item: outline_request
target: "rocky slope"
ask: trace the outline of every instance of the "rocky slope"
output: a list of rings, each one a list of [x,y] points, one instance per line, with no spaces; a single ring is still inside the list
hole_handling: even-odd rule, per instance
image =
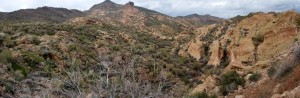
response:
[[[103,2],[95,5],[87,11],[86,10],[87,16],[88,17],[83,17],[75,19],[75,20],[79,20],[84,21],[91,20],[98,21],[104,23],[109,23],[109,24],[135,27],[145,32],[151,33],[151,34],[164,39],[169,38],[170,38],[170,34],[171,35],[177,34],[187,29],[192,27],[195,28],[200,27],[206,24],[210,24],[219,23],[225,20],[219,18],[206,15],[206,16],[189,17],[184,18],[180,19],[173,17],[168,16],[161,13],[144,8],[140,7],[134,5],[134,2],[129,2],[125,5],[117,4],[109,0],[107,0]],[[197,22],[193,22],[193,18],[197,20]],[[193,25],[196,24],[198,25]]]
[[[291,54],[298,55],[297,52],[292,52],[300,48],[293,48],[298,41],[299,35],[295,21],[300,14],[290,11],[289,12],[279,13],[253,13],[246,16],[241,20],[237,21],[233,21],[230,25],[226,26],[219,26],[217,25],[204,27],[199,30],[199,35],[189,43],[183,44],[183,48],[180,50],[179,54],[188,54],[194,58],[201,61],[208,58],[208,65],[212,65],[219,70],[224,74],[233,70],[236,70],[240,75],[248,77],[243,81],[246,81],[246,86],[240,87],[236,86],[235,90],[246,89],[248,85],[264,85],[260,82],[272,81],[267,74],[269,69],[273,66],[281,66],[279,62],[294,62],[293,64],[289,64],[283,63],[282,67],[276,69],[279,70],[284,70],[279,72],[274,72],[280,74],[285,73],[286,68],[293,68],[294,63],[298,65],[297,60],[289,60],[285,59]],[[213,75],[203,79],[204,83],[198,86],[194,89],[192,93],[200,92],[204,92],[215,93],[218,89],[220,94],[226,95],[231,92],[229,88],[224,89],[225,86],[221,83],[222,84],[210,85],[206,85],[206,84],[219,79],[210,77],[217,77]],[[249,76],[254,75],[252,73],[259,74],[260,79],[257,83],[249,82]],[[206,49],[200,47],[209,47],[208,51],[203,51]],[[214,40],[207,39],[207,37],[214,38]],[[291,65],[289,67],[286,65]],[[295,50],[291,50],[291,48]],[[251,84],[247,84],[248,82]],[[210,69],[213,70],[214,68]]]

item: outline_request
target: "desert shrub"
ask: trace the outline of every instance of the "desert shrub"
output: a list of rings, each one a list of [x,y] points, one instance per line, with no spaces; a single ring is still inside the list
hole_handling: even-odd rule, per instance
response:
[[[260,73],[255,73],[249,77],[249,81],[254,82],[258,81],[262,76]]]
[[[253,44],[257,47],[258,46],[262,43],[263,43],[264,39],[264,35],[260,33],[261,34],[256,34],[256,35],[252,37]]]
[[[189,98],[209,98],[209,95],[207,93],[203,92],[198,92],[200,93],[196,93]]]
[[[56,68],[55,62],[50,60],[47,60],[44,67],[43,66],[44,71],[48,74],[52,74],[51,73],[54,69],[55,68]]]
[[[47,31],[47,35],[54,35],[57,34],[53,31]]]
[[[222,68],[226,68],[230,63],[230,60],[228,59],[226,60],[225,60],[222,62],[221,62],[219,66]]]
[[[227,95],[228,93],[237,89],[239,85],[243,85],[242,86],[244,85],[244,81],[242,77],[235,71],[231,71],[229,72],[228,72],[222,75],[221,78],[220,82],[221,86],[220,91],[222,94],[223,95]]]
[[[273,76],[276,70],[275,67],[275,65],[272,65],[267,71],[268,76],[271,77]]]
[[[210,95],[205,92],[199,92],[194,94],[190,96],[188,97],[190,98],[217,98],[217,96],[215,95]]]
[[[79,46],[76,44],[70,44],[72,45],[68,45],[70,46],[68,47],[70,51],[75,51],[79,50]]]
[[[296,42],[300,40],[298,38],[294,38],[294,42]]]
[[[10,37],[6,37],[3,42],[3,45],[10,48],[14,47],[16,44],[16,42]]]
[[[221,78],[221,85],[227,85],[233,83],[235,83],[239,85],[244,85],[244,81],[242,77],[235,71],[231,71],[229,72],[228,72],[222,75]]]
[[[120,45],[114,44],[112,45],[110,45],[109,48],[114,51],[120,51],[121,48]]]
[[[212,67],[214,68],[208,69],[206,73],[210,75],[216,74],[214,75],[219,75],[223,72],[222,71],[220,68],[216,68]]]
[[[0,62],[3,63],[8,63],[8,60],[11,59],[12,59],[12,52],[8,50],[5,50],[1,52],[0,55]]]
[[[28,71],[26,67],[20,64],[22,63],[18,61],[20,61],[20,60],[16,58],[12,58],[14,59],[9,59],[9,61],[11,64],[12,65],[8,67],[8,70],[13,72],[20,71],[23,76],[26,77],[27,77]]]
[[[41,43],[41,42],[37,36],[33,36],[32,39],[33,44],[38,45]]]
[[[22,54],[24,61],[28,66],[33,67],[38,67],[36,66],[42,62],[45,62],[44,58],[35,53],[31,52],[22,52]]]
[[[16,89],[12,83],[8,82],[9,83],[5,83],[4,86],[5,92],[7,92],[13,94],[14,94]]]

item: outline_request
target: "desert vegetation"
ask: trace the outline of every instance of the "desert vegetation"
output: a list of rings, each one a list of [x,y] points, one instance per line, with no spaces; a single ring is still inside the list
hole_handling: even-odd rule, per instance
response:
[[[8,98],[21,97],[49,97],[53,98],[60,97],[66,98],[83,97],[92,98],[96,97],[123,98],[161,98],[165,97],[178,98],[196,98],[243,97],[263,98],[268,97],[295,89],[299,85],[297,75],[293,78],[292,74],[297,74],[300,56],[299,35],[295,26],[299,26],[299,19],[294,23],[290,23],[290,19],[297,13],[292,11],[277,13],[273,12],[269,13],[258,12],[249,14],[245,16],[239,16],[229,19],[223,19],[208,15],[192,15],[177,17],[173,17],[143,8],[135,6],[133,2],[123,5],[115,3],[109,0],[94,6],[89,10],[84,12],[74,10],[46,7],[34,9],[26,9],[14,12],[10,12],[4,16],[0,16],[0,97]],[[7,17],[11,15],[18,15],[23,17]],[[25,17],[29,15],[38,15],[35,17]],[[292,84],[286,83],[285,79]],[[52,11],[47,13],[47,9]],[[275,90],[279,88],[283,90]]]

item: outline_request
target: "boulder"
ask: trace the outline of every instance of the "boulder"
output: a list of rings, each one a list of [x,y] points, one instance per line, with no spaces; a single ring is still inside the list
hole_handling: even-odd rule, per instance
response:
[[[196,94],[194,93],[205,92],[211,91],[216,87],[217,83],[216,78],[213,76],[208,76],[203,83],[199,85],[195,88],[192,90],[191,95]]]

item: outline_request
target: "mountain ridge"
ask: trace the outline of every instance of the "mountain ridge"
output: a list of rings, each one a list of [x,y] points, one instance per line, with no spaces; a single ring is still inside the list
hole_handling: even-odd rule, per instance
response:
[[[45,7],[39,7],[35,9],[21,9],[16,11],[10,12],[5,13],[2,15],[0,17],[2,16],[2,18],[0,18],[0,21],[14,21],[18,20],[29,21],[45,21],[58,22],[62,22],[68,20],[72,18],[83,16],[85,15],[84,13],[78,10],[71,9],[71,10],[65,8],[61,8],[51,7],[43,6]]]
[[[171,20],[174,21],[178,17],[173,17],[159,12],[142,7],[136,6],[135,7],[134,2],[129,2],[123,5],[122,4],[118,4],[110,0],[106,0],[98,4],[93,5],[89,10],[83,11],[78,10],[74,9],[70,9],[53,7],[39,7],[35,9],[22,9],[11,12],[0,13],[0,21],[11,20],[16,20],[31,21],[38,20],[43,21],[47,20],[49,22],[64,22],[73,18],[80,17],[89,17],[100,18],[104,16],[109,17],[107,18],[112,18],[115,20],[121,20],[124,22],[129,21],[139,20],[143,19],[144,20],[150,18],[147,16],[157,16],[170,17],[167,19],[175,18]],[[197,20],[202,20],[209,19],[210,16],[204,17],[200,15],[198,15]],[[130,17],[134,17],[138,15],[142,16],[137,19],[129,19]],[[211,20],[208,22],[219,23],[219,20]],[[127,17],[127,19],[126,20],[122,20],[121,17]],[[200,24],[208,24],[206,23],[197,23]],[[215,19],[217,18],[215,17],[211,17]],[[207,21],[203,21],[201,22],[205,22]],[[139,13],[141,14],[136,14]],[[199,19],[202,18],[204,19]],[[105,20],[107,19],[102,19]],[[160,21],[162,20],[157,20]]]
[[[300,95],[299,61],[300,57],[300,34],[298,30],[300,26],[300,14],[293,11],[278,13],[251,13],[245,16],[237,16],[229,20],[221,19],[216,19],[212,16],[194,14],[178,17],[172,17],[144,8],[135,6],[132,1],[117,7],[109,0],[104,2],[97,4],[89,13],[73,10],[44,7],[11,13],[0,13],[3,17],[9,14],[13,16],[19,15],[22,20],[31,19],[27,22],[17,21],[15,17],[0,24],[0,97],[8,98],[21,97],[61,97],[65,98],[82,97],[90,98],[95,97],[105,98],[110,97],[162,98],[166,97],[177,98],[187,97],[192,98],[206,97],[211,98],[221,98],[225,97],[232,98],[267,98],[272,97],[277,98]],[[47,20],[61,22],[39,22]]]

